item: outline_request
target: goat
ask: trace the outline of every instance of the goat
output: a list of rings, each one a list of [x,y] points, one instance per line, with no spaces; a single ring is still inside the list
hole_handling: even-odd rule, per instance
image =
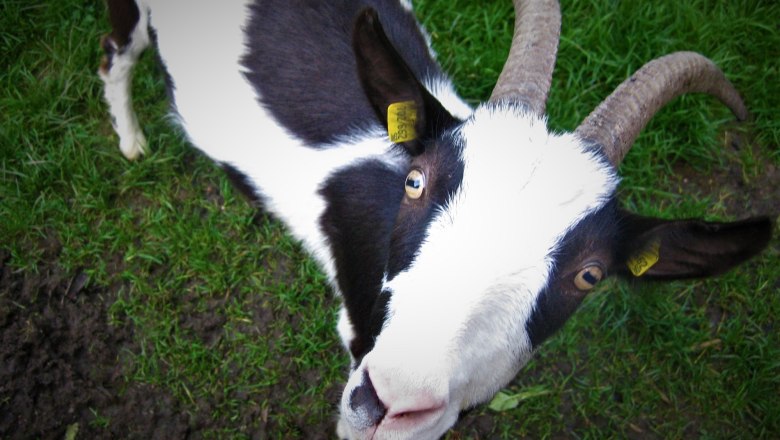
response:
[[[342,302],[337,330],[352,360],[341,402],[337,434],[346,439],[436,439],[455,423],[460,412],[487,401],[514,377],[544,340],[562,326],[592,289],[608,275],[667,281],[720,274],[760,252],[771,238],[772,221],[766,216],[729,223],[714,223],[695,219],[671,221],[639,216],[621,208],[616,197],[618,167],[639,132],[657,110],[682,93],[703,92],[716,96],[742,121],[749,115],[736,90],[709,59],[694,53],[677,53],[649,62],[605,100],[573,133],[550,133],[544,115],[560,30],[560,8],[555,0],[516,0],[515,34],[509,56],[490,100],[473,109],[454,93],[454,87],[435,60],[427,35],[414,17],[409,1],[387,0],[246,0],[238,2],[107,0],[113,30],[102,42],[105,55],[99,72],[123,155],[135,160],[148,146],[131,106],[131,71],[144,47],[154,43],[167,76],[173,114],[191,143],[231,174],[269,212],[276,216],[316,259]]]

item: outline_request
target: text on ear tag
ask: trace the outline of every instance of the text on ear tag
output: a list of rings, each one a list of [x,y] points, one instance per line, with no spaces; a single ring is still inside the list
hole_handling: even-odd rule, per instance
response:
[[[417,119],[417,109],[414,101],[405,101],[389,104],[387,112],[387,121],[388,133],[391,141],[395,143],[400,143],[410,141],[416,139],[417,135],[415,128]]]
[[[630,258],[627,263],[630,270],[634,276],[639,277],[643,275],[648,270],[659,261],[660,249],[660,242],[654,241],[642,252]]]

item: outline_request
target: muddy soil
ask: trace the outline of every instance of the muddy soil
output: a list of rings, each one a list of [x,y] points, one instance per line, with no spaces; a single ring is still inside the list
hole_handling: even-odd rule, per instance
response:
[[[8,255],[0,252],[0,439],[64,439],[67,431],[78,432],[77,438],[114,438],[169,439],[185,438],[192,428],[189,417],[172,397],[152,386],[136,384],[128,385],[123,377],[124,358],[133,348],[133,328],[127,325],[115,326],[108,322],[107,307],[115,300],[113,292],[103,288],[84,287],[88,278],[82,273],[64,274],[55,265],[35,274],[14,273],[7,265]]]
[[[196,407],[187,407],[167,391],[151,385],[130,382],[126,379],[132,371],[132,354],[141,350],[134,338],[134,328],[126,321],[112,324],[109,310],[123,286],[93,287],[84,273],[66,274],[56,264],[56,258],[44,265],[38,273],[17,273],[8,264],[10,254],[0,249],[0,440],[23,439],[154,439],[167,440],[204,438],[204,433],[235,429],[237,424],[245,427],[244,433],[251,439],[278,438],[280,429],[259,408],[241,415],[241,420],[221,420],[210,417],[220,396],[214,396],[214,401],[198,401]],[[223,323],[216,314],[195,314],[181,325],[208,340],[221,331]],[[334,438],[334,420],[326,420],[317,427],[309,424],[304,410],[300,415],[295,437],[315,440]],[[291,365],[288,380],[313,384],[319,377],[299,370]],[[269,395],[280,395],[286,392],[289,383],[282,381],[269,389]],[[326,391],[329,401],[337,401],[341,391],[339,386]]]

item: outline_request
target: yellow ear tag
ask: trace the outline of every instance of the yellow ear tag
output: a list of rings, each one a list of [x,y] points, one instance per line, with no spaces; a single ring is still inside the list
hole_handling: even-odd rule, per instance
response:
[[[660,241],[654,241],[644,251],[629,259],[627,265],[634,276],[639,277],[643,275],[648,270],[659,261],[660,249]]]
[[[414,101],[404,101],[391,104],[388,106],[387,115],[387,121],[388,133],[391,141],[395,143],[400,143],[413,140],[418,136],[415,129],[417,118],[417,109]]]

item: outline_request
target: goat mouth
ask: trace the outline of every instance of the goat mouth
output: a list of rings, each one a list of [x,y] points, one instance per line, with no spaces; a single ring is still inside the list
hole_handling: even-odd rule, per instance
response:
[[[443,403],[429,408],[420,409],[400,410],[396,411],[390,410],[388,412],[377,427],[377,432],[386,430],[393,431],[413,431],[417,432],[421,431],[426,432],[437,425],[439,421],[443,418],[447,408],[446,404]]]

